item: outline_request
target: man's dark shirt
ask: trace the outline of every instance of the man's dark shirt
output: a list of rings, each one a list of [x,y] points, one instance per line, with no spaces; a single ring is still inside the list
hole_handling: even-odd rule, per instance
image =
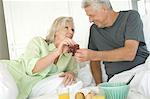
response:
[[[106,51],[115,49],[119,48],[124,47],[125,41],[128,40],[134,40],[139,41],[139,45],[135,59],[132,61],[127,61],[109,62],[107,61],[106,63],[104,60],[104,63],[107,75],[108,75],[108,78],[110,78],[115,74],[128,70],[136,66],[144,63],[149,55],[149,53],[146,47],[146,45],[143,32],[143,24],[141,20],[140,16],[137,11],[130,10],[128,11],[123,11],[119,12],[119,16],[117,18],[115,22],[111,27],[101,28],[97,27],[94,23],[91,27],[90,32],[89,43],[88,48],[93,50],[100,51]]]

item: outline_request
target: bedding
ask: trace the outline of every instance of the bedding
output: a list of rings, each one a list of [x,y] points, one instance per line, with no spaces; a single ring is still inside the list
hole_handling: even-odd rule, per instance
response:
[[[130,79],[134,74],[135,76],[131,82],[130,85],[130,91],[134,91],[132,92],[137,93],[141,95],[142,95],[147,98],[150,99],[150,68],[149,70],[150,64],[150,58],[149,56],[145,64],[140,65],[128,71],[123,72],[119,74],[117,74],[108,81],[111,82],[120,82],[120,81],[124,82],[128,82],[129,78]]]
[[[150,13],[149,13],[145,14],[145,15],[141,17],[143,22],[143,27],[145,40],[147,45],[147,48],[150,52],[150,32],[149,34],[150,28],[150,23],[149,19],[150,17]]]
[[[34,99],[34,98],[48,94],[52,96],[58,95],[57,94],[58,89],[63,88],[65,88],[63,84],[62,85],[63,79],[63,77],[59,77],[60,74],[56,74],[58,75],[54,75],[46,78],[39,82],[34,86],[30,95],[29,94],[29,99]],[[80,89],[84,86],[83,85],[82,81],[79,81],[78,79],[78,81],[71,85],[72,86],[67,86],[68,89],[69,87],[69,92],[71,93],[75,93]]]
[[[78,71],[78,79],[82,81],[83,83],[83,87],[87,87],[93,85],[95,85],[94,82],[90,69],[89,64],[86,63],[85,66],[81,66],[79,70]],[[83,65],[83,64],[82,63],[82,65]]]
[[[11,99],[16,99],[17,95],[18,95],[18,91],[17,86],[13,78],[10,73],[9,73],[7,69],[7,65],[6,65],[2,63],[0,63],[0,99],[10,99],[11,96]]]
[[[121,81],[126,82],[133,76],[131,75],[136,75],[130,84],[130,89],[128,97],[128,99],[150,99],[150,57],[149,57],[146,62],[145,64],[138,66],[135,68],[131,70],[123,72],[114,76],[110,81],[111,82],[115,81],[116,83],[117,81],[119,82]],[[29,97],[29,99],[58,99],[56,90],[58,86],[60,86],[62,79],[63,78],[59,78],[58,75],[54,75],[54,76],[49,77],[36,84],[33,88],[31,93]],[[93,91],[97,92],[98,90],[98,89],[94,84],[92,76],[90,72],[89,64],[88,63],[84,63],[79,70],[79,75],[78,73],[79,79],[78,77],[79,81],[71,87],[70,86],[71,92],[71,99],[74,99],[75,92],[80,91],[81,91],[85,94],[86,94],[92,90]],[[11,95],[11,99],[16,99],[17,93],[18,95],[18,90],[16,85],[12,77],[7,70],[5,64],[0,64],[0,95],[2,99],[9,99]]]
[[[135,75],[134,79],[131,81],[130,85],[130,89],[129,94],[127,99],[150,99],[150,69],[148,69],[150,66],[150,57],[149,57],[145,64],[138,66],[135,68],[131,70],[123,72],[114,76],[115,77],[111,78],[109,82],[128,82],[129,79],[134,75]],[[87,65],[81,67],[83,68],[80,69],[79,76],[80,76],[85,73],[85,76],[79,77],[82,82],[84,81],[86,81],[82,84],[88,84],[87,85],[77,91],[80,91],[84,93],[86,95],[88,92],[93,91],[97,93],[98,93],[98,89],[92,82],[93,79],[89,77],[89,78],[86,79],[88,79],[90,83],[85,83],[88,81],[84,79],[87,78],[86,77],[90,75],[91,75],[89,68],[89,65],[85,64]],[[47,94],[40,96],[32,98],[30,99],[50,99],[48,98],[54,99],[58,99],[58,98],[57,94],[53,94],[53,96],[51,93]],[[70,95],[70,99],[74,99],[75,93],[71,93]]]

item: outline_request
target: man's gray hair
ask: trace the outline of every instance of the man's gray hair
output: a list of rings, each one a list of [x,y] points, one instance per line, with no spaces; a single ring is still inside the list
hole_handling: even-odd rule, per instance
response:
[[[109,0],[82,0],[82,8],[85,8],[89,6],[93,7],[95,10],[98,10],[102,5],[106,5],[109,9],[113,9],[112,8],[111,4]]]

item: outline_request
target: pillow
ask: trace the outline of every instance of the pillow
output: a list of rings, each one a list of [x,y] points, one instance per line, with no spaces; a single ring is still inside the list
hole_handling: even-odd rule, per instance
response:
[[[95,82],[91,72],[90,66],[90,62],[80,62],[79,64],[78,75],[78,79],[80,79],[83,83],[84,85],[82,86],[86,87],[95,85]],[[106,82],[108,78],[107,76],[103,62],[100,62],[100,64],[102,72],[102,78],[103,82]]]
[[[78,79],[82,81],[83,83],[83,87],[85,87],[89,86],[93,84],[93,78],[91,73],[89,64],[85,64],[85,66],[80,66],[80,69],[78,71]]]
[[[18,90],[15,82],[13,78],[10,73],[9,73],[7,69],[7,65],[5,64],[0,63],[0,98],[3,99],[10,99],[11,96],[11,99],[16,99],[18,94]]]
[[[130,85],[130,91],[132,90],[136,92],[141,94],[142,95],[146,97],[150,97],[150,72],[149,68],[148,70],[146,65],[149,65],[150,65],[150,64],[149,64],[146,62],[147,63],[138,66],[128,71],[123,72],[119,74],[114,75],[109,81],[110,82],[126,82],[130,81],[128,80],[131,79],[131,78],[134,74],[135,76],[131,82]]]
[[[32,92],[30,94],[28,98],[31,99],[36,98],[42,96],[44,96],[48,94],[51,96],[56,96],[57,94],[58,89],[57,91],[57,89],[61,88],[65,88],[64,87],[62,83],[64,78],[63,77],[59,77],[60,74],[55,74],[57,75],[50,76],[40,81],[32,88]],[[69,86],[66,87],[69,88],[69,92],[71,93],[75,93],[76,92],[80,89],[81,89],[83,85],[82,81],[79,81]]]
[[[143,27],[145,39],[147,46],[147,48],[150,52],[150,32],[149,34],[150,30],[150,24],[149,17],[150,19],[150,14],[147,14],[143,16],[142,15]]]
[[[35,85],[32,89],[32,90],[28,98],[30,99],[40,96],[47,94],[49,94],[53,95],[57,93],[56,90],[61,84],[63,80],[64,79],[57,76],[59,75],[52,75],[54,76],[50,76],[46,78],[44,78],[44,79],[40,81],[36,84]]]

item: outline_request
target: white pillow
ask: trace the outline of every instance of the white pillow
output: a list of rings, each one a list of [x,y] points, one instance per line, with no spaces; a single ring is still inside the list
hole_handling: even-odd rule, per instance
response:
[[[138,66],[128,71],[123,72],[119,74],[117,74],[108,81],[111,82],[128,82],[129,80],[132,76],[132,75],[136,75],[135,76],[131,82],[130,85],[130,90],[134,90],[135,92],[139,93],[144,96],[146,97],[150,97],[150,70],[146,68],[148,67],[145,65],[149,65],[150,65],[150,64],[149,64],[146,62],[147,63]]]
[[[147,46],[147,48],[150,52],[150,24],[149,17],[150,19],[150,14],[147,14],[143,16],[142,15],[143,27],[145,39]]]
[[[78,71],[78,79],[82,81],[83,83],[83,87],[86,87],[92,85],[93,81],[93,78],[91,73],[89,64],[85,64],[85,66],[82,66]]]
[[[18,90],[15,82],[13,78],[9,72],[8,73],[7,66],[4,64],[0,63],[0,98],[3,99],[10,99],[11,96],[11,99],[16,99],[16,98],[18,94]]]
[[[64,78],[58,76],[61,74],[55,74],[57,75],[50,76],[40,81],[32,88],[32,92],[30,94],[28,98],[31,99],[38,98],[36,97],[44,96],[48,94],[51,96],[55,96],[57,95],[57,91],[59,90],[56,90],[60,88],[64,88],[64,87],[62,83]],[[70,93],[74,93],[76,92],[83,87],[83,85],[82,81],[78,81],[77,83],[70,85],[72,86],[67,86],[68,89],[69,87],[69,91]],[[51,97],[51,99],[55,99],[57,98],[53,98]]]

